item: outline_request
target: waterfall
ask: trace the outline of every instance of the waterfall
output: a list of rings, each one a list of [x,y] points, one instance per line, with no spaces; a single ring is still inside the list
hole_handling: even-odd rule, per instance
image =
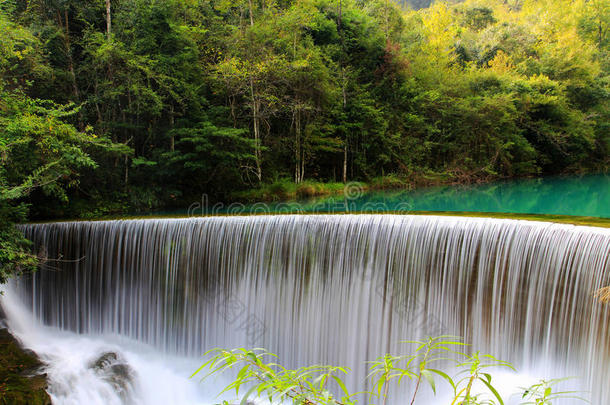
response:
[[[277,354],[285,365],[293,367],[321,363],[351,367],[347,381],[353,389],[362,388],[366,372],[365,362],[388,352],[400,353],[409,348],[399,342],[442,334],[461,335],[472,347],[512,363],[518,370],[546,377],[578,376],[578,388],[596,404],[610,404],[610,387],[607,382],[610,351],[609,308],[596,302],[591,293],[610,283],[610,229],[499,219],[388,215],[287,215],[277,216],[221,217],[48,223],[21,226],[26,236],[33,241],[36,253],[46,259],[41,270],[10,285],[10,291],[43,324],[86,336],[117,335],[150,345],[163,354],[199,359],[208,348],[264,347]]]

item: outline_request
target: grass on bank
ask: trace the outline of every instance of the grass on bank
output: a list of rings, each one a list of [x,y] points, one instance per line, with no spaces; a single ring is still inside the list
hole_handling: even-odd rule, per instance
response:
[[[311,180],[307,180],[301,183],[297,184],[288,179],[280,179],[271,183],[261,184],[259,187],[243,191],[233,193],[232,196],[235,200],[249,202],[273,202],[318,197],[337,195],[343,193],[345,184],[338,182],[331,182],[327,183]]]
[[[265,183],[255,188],[232,193],[231,198],[238,201],[251,202],[272,202],[338,195],[344,193],[346,184],[342,182],[325,182],[313,180],[306,180],[298,184],[287,178],[282,178],[269,183]],[[348,185],[357,185],[362,191],[387,190],[411,190],[418,187],[448,184],[452,184],[457,180],[447,174],[439,173],[427,173],[407,178],[393,174],[373,178],[366,182],[347,182]]]

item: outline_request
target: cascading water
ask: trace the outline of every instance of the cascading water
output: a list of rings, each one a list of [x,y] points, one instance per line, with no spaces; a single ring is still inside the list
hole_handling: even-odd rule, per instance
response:
[[[579,376],[577,387],[596,404],[610,403],[607,368],[610,357],[610,310],[593,299],[592,292],[610,283],[610,230],[525,221],[422,216],[372,215],[326,215],[322,216],[264,216],[74,222],[25,225],[22,230],[33,242],[39,255],[49,258],[41,271],[12,283],[7,291],[44,324],[80,336],[117,336],[154,347],[161,356],[182,356],[200,361],[202,353],[213,347],[264,347],[278,354],[285,365],[298,366],[323,363],[351,367],[348,382],[353,389],[362,388],[366,372],[365,362],[385,353],[400,353],[409,350],[400,341],[442,334],[461,335],[472,347],[513,363],[520,371],[543,377]],[[525,377],[516,385],[528,385]],[[186,398],[172,403],[186,404]]]

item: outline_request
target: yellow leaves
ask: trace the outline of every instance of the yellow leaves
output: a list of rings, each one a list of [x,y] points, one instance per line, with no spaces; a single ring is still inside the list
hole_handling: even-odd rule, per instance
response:
[[[227,79],[242,79],[247,76],[246,67],[244,61],[238,58],[226,58],[221,62],[216,65],[215,70],[215,74],[219,77]]]
[[[521,20],[529,23],[531,31],[542,41],[547,42],[559,41],[560,38],[564,33],[572,31],[577,27],[579,20],[582,15],[584,4],[582,0],[567,1],[547,0],[526,0],[520,13]]]
[[[457,35],[458,24],[455,23],[451,10],[446,3],[436,3],[430,8],[422,12],[424,31],[428,42],[424,45],[424,51],[428,53],[438,62],[450,62],[453,58],[451,54]]]
[[[453,28],[453,17],[449,8],[446,3],[435,3],[434,6],[425,11],[424,12],[424,17],[423,22],[426,33],[430,41],[437,41],[448,36],[451,32]]]
[[[234,0],[220,0],[215,3],[214,6],[215,9],[221,12],[226,12],[232,8],[236,7],[245,6],[245,1],[241,0],[236,1]]]
[[[293,61],[291,64],[293,69],[301,69],[308,68],[310,65],[309,61],[305,59],[300,59]]]
[[[496,73],[501,74],[505,74],[511,72],[514,68],[513,62],[511,57],[503,51],[499,50],[496,54],[494,58],[488,63],[490,70]]]

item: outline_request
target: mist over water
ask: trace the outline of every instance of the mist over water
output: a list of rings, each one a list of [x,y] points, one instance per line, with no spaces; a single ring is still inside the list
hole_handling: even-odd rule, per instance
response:
[[[23,226],[24,233],[48,259],[42,270],[11,284],[3,300],[13,330],[48,362],[52,394],[57,404],[96,403],[194,404],[215,402],[221,384],[210,387],[187,378],[201,363],[201,355],[210,348],[264,347],[277,354],[288,368],[321,363],[351,367],[347,383],[353,391],[364,389],[365,362],[385,353],[404,353],[412,349],[399,342],[443,334],[461,335],[473,348],[513,363],[520,374],[501,373],[497,384],[507,394],[540,378],[579,376],[571,384],[591,398],[593,404],[610,403],[606,369],[610,356],[609,309],[595,302],[591,293],[610,282],[610,230],[514,220],[383,215],[280,216],[226,217],[55,223]],[[407,383],[393,393],[396,400],[411,389]],[[116,374],[127,377],[128,384],[116,383]],[[429,403],[444,403],[439,397]]]

